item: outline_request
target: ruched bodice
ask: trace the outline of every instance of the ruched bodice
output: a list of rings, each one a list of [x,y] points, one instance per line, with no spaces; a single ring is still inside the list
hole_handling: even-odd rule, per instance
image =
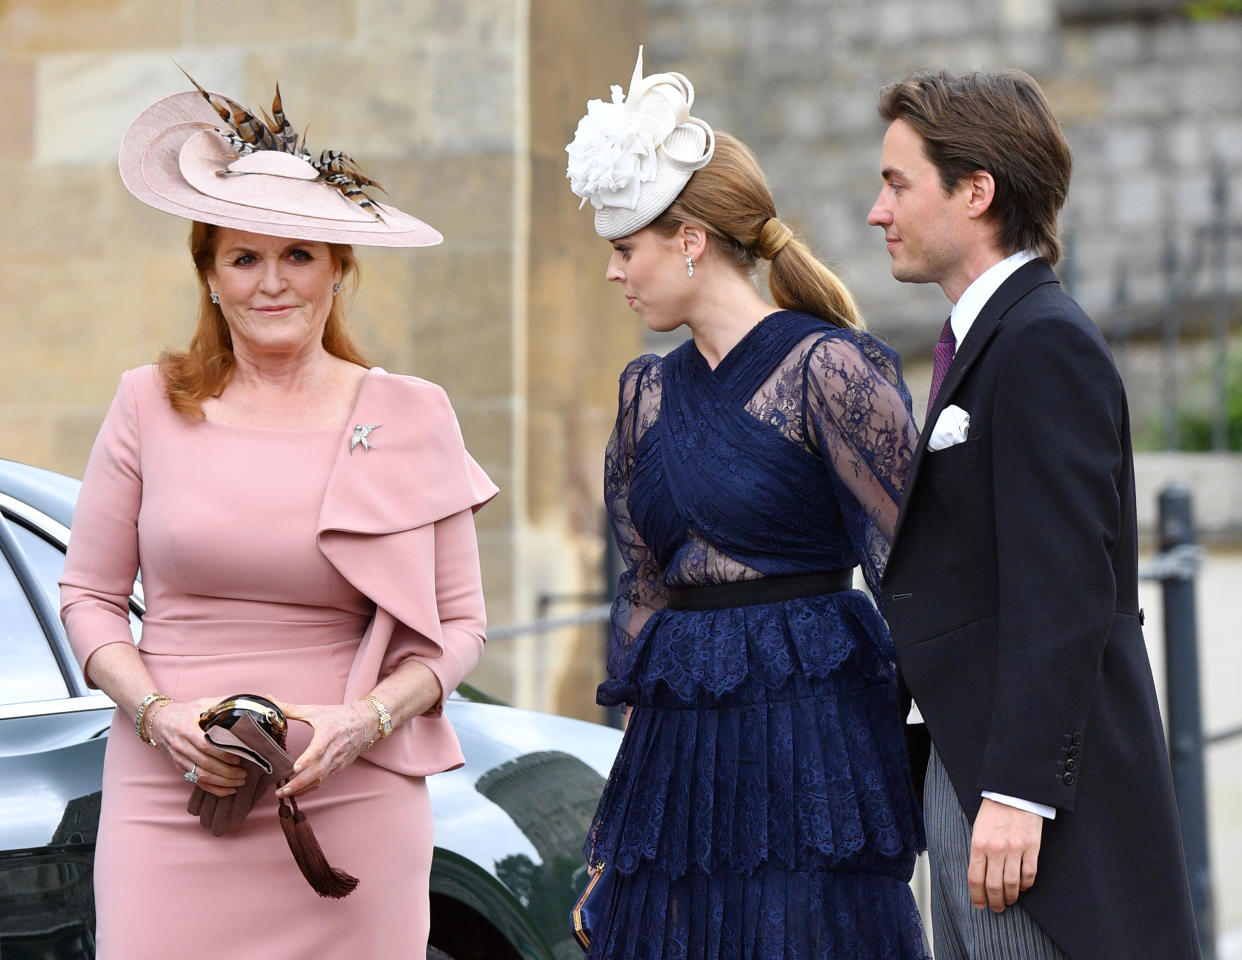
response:
[[[867,334],[838,328],[805,314],[782,310],[759,323],[712,370],[690,340],[664,358],[646,356],[633,361],[622,376],[619,417],[606,457],[605,493],[617,540],[626,562],[613,610],[606,703],[633,700],[630,678],[639,652],[634,642],[652,613],[666,607],[667,586],[718,583],[861,565],[866,581],[876,593],[896,517],[901,489],[917,438],[896,354]],[[892,660],[886,631],[879,624],[870,655]],[[854,635],[840,633],[850,645]]]

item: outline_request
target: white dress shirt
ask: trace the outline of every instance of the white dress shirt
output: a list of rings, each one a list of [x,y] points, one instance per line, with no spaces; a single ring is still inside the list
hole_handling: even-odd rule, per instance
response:
[[[1026,250],[1014,254],[988,268],[970,284],[952,308],[950,322],[956,345],[960,346],[984,306],[1007,279],[1021,267],[1038,256],[1034,251]],[[982,797],[1054,820],[1057,812],[1054,807],[984,790]],[[922,717],[917,712],[917,705],[912,705],[910,722],[922,722]]]
[[[950,316],[950,324],[954,334],[956,346],[960,346],[983,307],[1005,281],[1021,267],[1038,256],[1034,251],[1026,250],[1014,254],[988,268],[967,287],[953,307]]]

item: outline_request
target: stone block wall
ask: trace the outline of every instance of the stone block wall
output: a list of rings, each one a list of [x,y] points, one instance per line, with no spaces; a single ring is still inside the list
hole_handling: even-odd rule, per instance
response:
[[[453,399],[468,445],[504,492],[477,517],[491,623],[531,620],[541,595],[600,591],[602,451],[615,413],[615,376],[639,345],[638,329],[602,278],[605,249],[564,183],[564,149],[588,95],[606,95],[608,82],[629,69],[640,26],[620,0],[606,0],[592,9],[571,0],[329,0],[311,5],[282,0],[6,0],[0,4],[1,179],[8,185],[0,247],[0,455],[79,476],[122,369],[154,361],[164,346],[184,344],[192,328],[196,288],[186,248],[187,223],[143,206],[123,189],[114,165],[121,134],[140,110],[161,96],[189,89],[178,63],[203,84],[257,108],[269,104],[277,80],[291,121],[309,129],[310,146],[345,150],[388,189],[392,202],[435,225],[446,236],[443,246],[413,250],[359,249],[363,279],[350,311],[354,330],[374,363],[441,383]],[[592,692],[600,671],[597,629],[495,644],[474,680],[494,694],[527,706],[595,715]],[[601,51],[596,34],[607,20],[615,51]]]
[[[1065,0],[782,0],[760,5],[739,0],[648,0],[648,62],[651,70],[682,70],[696,83],[700,115],[753,145],[773,185],[779,211],[825,255],[836,260],[862,300],[873,327],[903,349],[924,350],[933,342],[947,309],[939,288],[902,286],[893,281],[879,231],[864,222],[879,187],[878,160],[884,126],[874,110],[878,88],[922,66],[960,70],[1014,66],[1029,72],[1046,88],[1075,154],[1075,172],[1062,226],[1073,245],[1061,271],[1087,309],[1108,328],[1118,264],[1128,263],[1133,302],[1150,311],[1164,302],[1163,253],[1168,240],[1188,259],[1197,233],[1212,223],[1210,167],[1218,162],[1236,185],[1242,167],[1242,16],[1193,23],[1172,3],[1114,5],[1106,19],[1084,22]],[[1242,199],[1235,185],[1231,216],[1240,233],[1228,246],[1228,283],[1235,300],[1242,289]],[[1191,293],[1204,295],[1210,279],[1204,269]]]

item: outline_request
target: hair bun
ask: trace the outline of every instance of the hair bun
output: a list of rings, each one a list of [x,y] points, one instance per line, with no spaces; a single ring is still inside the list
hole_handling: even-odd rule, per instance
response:
[[[777,217],[771,217],[764,224],[761,230],[756,252],[762,259],[771,260],[782,250],[793,237],[792,231]]]

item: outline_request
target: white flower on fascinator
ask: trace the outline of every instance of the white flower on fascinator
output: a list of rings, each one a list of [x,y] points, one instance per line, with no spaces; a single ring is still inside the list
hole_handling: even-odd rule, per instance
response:
[[[589,200],[596,209],[611,205],[632,209],[637,205],[640,183],[654,179],[656,167],[655,147],[658,131],[649,119],[625,106],[620,87],[614,84],[612,103],[596,99],[588,101],[588,112],[579,122],[572,142],[566,149],[569,156],[567,171],[572,191],[582,198],[580,209]]]
[[[586,115],[580,119],[573,141],[565,148],[569,158],[566,174],[574,194],[582,198],[581,208],[589,201],[596,210],[638,210],[646,185],[665,179],[669,184],[658,184],[661,197],[672,187],[674,192],[663,200],[666,207],[693,172],[711,160],[715,136],[705,123],[689,115],[694,96],[693,86],[682,74],[668,73],[642,77],[642,50],[641,46],[629,90],[625,95],[618,85],[611,86],[611,102],[595,99],[589,101]],[[680,148],[690,147],[692,154],[689,158],[675,156],[674,143]],[[647,222],[661,211],[652,211]]]

